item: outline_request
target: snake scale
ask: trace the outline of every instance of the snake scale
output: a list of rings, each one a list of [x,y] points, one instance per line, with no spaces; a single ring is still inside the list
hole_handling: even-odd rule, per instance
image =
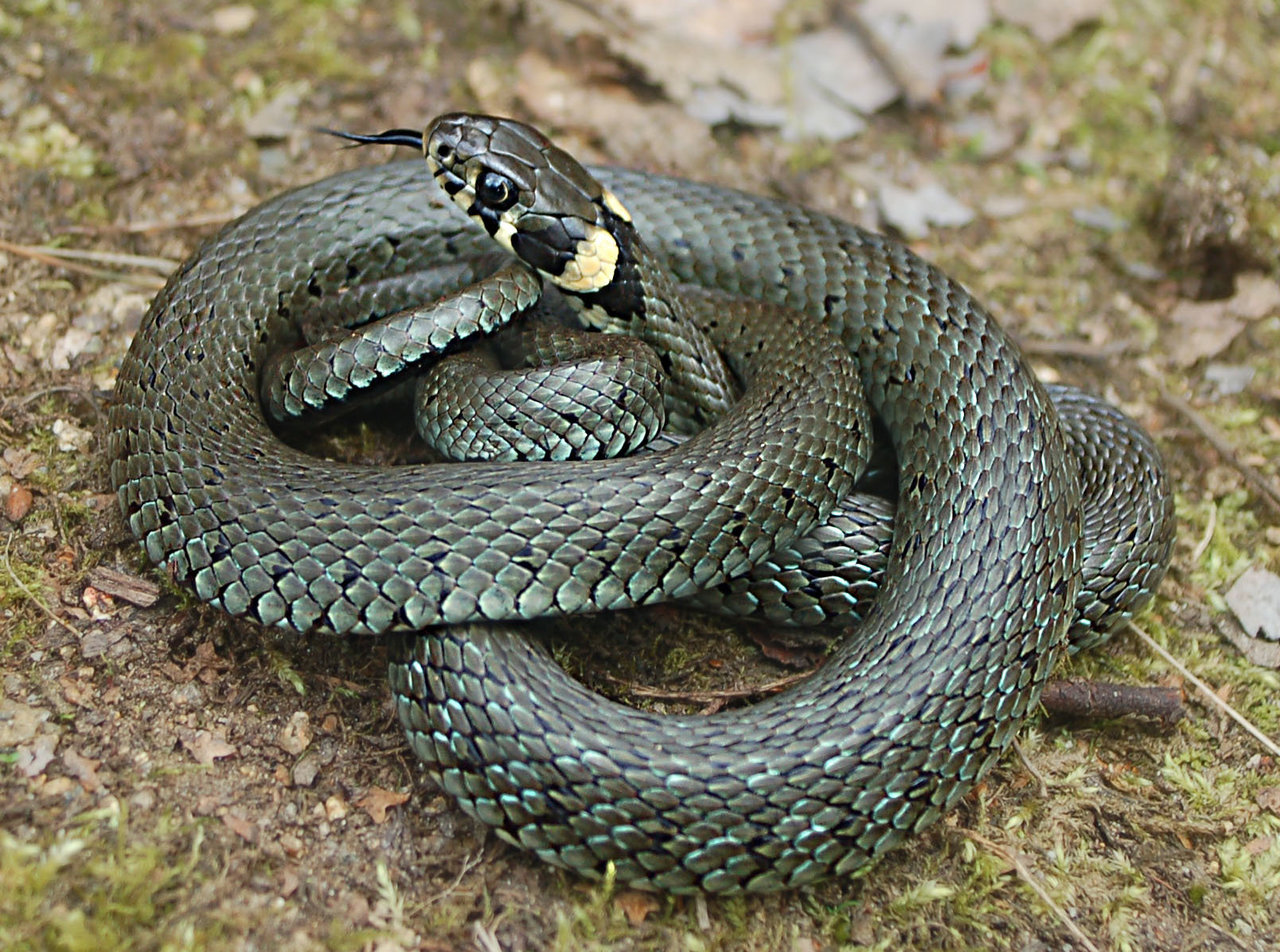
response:
[[[1080,478],[1053,404],[1007,336],[961,286],[896,242],[811,210],[723,188],[619,169],[583,170],[530,129],[507,120],[452,115],[427,130],[428,162],[455,202],[413,161],[340,174],[270,200],[207,241],[158,294],[120,372],[110,422],[111,473],[126,520],[152,560],[191,585],[202,600],[269,625],[344,633],[396,633],[389,678],[410,743],[450,795],[505,838],[564,868],[665,891],[783,890],[858,870],[953,807],[1009,744],[1077,622],[1082,570]],[[727,309],[720,332],[746,368],[746,395],[713,426],[666,453],[583,462],[427,464],[380,469],[319,459],[284,444],[266,422],[258,395],[262,368],[299,342],[299,316],[316,303],[403,285],[428,264],[493,254],[488,232],[587,302],[657,308],[637,261],[680,282],[755,303]],[[860,384],[891,436],[899,471],[896,521],[880,594],[870,615],[804,684],[748,708],[704,716],[657,716],[599,698],[572,681],[512,623],[540,615],[620,608],[688,595],[737,575],[819,524],[855,479],[863,419],[848,394]],[[1123,615],[1141,605],[1162,576],[1172,540],[1170,497],[1155,449],[1130,424],[1072,438],[1073,453],[1107,458],[1109,440],[1127,439],[1139,449],[1100,494],[1139,500],[1088,570]],[[565,202],[592,221],[507,215],[513,185],[525,203]],[[532,222],[560,246],[559,261],[528,247]],[[813,330],[778,331],[777,309],[794,309]]]

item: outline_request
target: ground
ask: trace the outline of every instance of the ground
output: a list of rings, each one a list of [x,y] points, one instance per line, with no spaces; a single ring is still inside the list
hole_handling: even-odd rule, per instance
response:
[[[1272,739],[1280,733],[1280,679],[1223,640],[1237,625],[1223,597],[1245,568],[1280,569],[1275,490],[1280,441],[1280,297],[1274,277],[1280,100],[1280,14],[1269,0],[1122,0],[1058,36],[1009,22],[986,23],[966,61],[976,77],[875,111],[860,134],[834,144],[744,121],[699,120],[623,46],[567,26],[574,4],[362,4],[284,0],[256,8],[167,0],[146,4],[7,0],[0,12],[0,533],[0,946],[13,949],[185,948],[572,949],[1271,949],[1280,945],[1280,775],[1274,754],[1211,706],[1130,630],[1062,665],[1064,676],[1186,688],[1188,717],[1171,730],[1141,718],[1069,720],[1033,716],[1012,753],[950,816],[861,878],[776,897],[728,900],[651,897],[555,873],[488,836],[425,780],[402,744],[386,699],[381,650],[364,643],[268,632],[202,607],[148,568],[125,531],[110,490],[101,438],[115,370],[156,284],[211,229],[267,194],[376,157],[336,150],[310,127],[412,127],[445,108],[479,108],[531,117],[584,157],[682,173],[807,203],[862,222],[896,225],[918,251],[964,281],[1025,344],[1038,373],[1103,391],[1156,434],[1176,486],[1179,545],[1159,598],[1138,624]],[[727,641],[702,621],[658,609],[622,624],[623,650],[565,644],[561,656],[595,685],[636,699],[640,682],[688,697],[791,675],[748,641]],[[763,39],[785,43],[840,16],[823,4],[787,4]],[[952,220],[912,225],[909,199],[928,186],[963,209]],[[36,245],[98,252],[78,262],[30,250]]]

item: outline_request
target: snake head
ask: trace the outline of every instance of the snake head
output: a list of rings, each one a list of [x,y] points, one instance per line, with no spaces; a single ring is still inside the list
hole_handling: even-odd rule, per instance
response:
[[[495,240],[546,276],[561,290],[579,295],[619,289],[621,274],[627,270],[636,236],[627,209],[576,160],[531,127],[511,119],[452,112],[436,119],[426,130],[424,151],[432,174],[459,207],[478,220]]]

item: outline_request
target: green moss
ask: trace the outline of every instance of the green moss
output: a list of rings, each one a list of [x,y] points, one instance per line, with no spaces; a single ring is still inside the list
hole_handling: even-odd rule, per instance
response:
[[[201,839],[199,829],[179,831],[165,820],[147,835],[139,830],[128,831],[126,814],[97,811],[82,816],[70,827],[31,842],[0,831],[0,947],[16,952],[40,949],[55,952],[76,952],[112,948],[156,949],[199,948],[222,932],[218,924],[189,909],[181,909],[182,900],[200,879],[199,862]]]
[[[17,117],[16,127],[11,135],[0,138],[0,159],[6,159],[19,166],[51,173],[75,179],[84,179],[94,174],[97,166],[97,154],[62,122],[54,118],[48,107],[43,104],[36,104],[21,111]]]

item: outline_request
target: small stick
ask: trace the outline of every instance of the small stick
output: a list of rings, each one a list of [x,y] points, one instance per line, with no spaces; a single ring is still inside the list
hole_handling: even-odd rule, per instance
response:
[[[965,836],[995,853],[1011,865],[1018,875],[1053,912],[1073,936],[1083,947],[1091,952],[1099,952],[1098,948],[1055,901],[1033,876],[1016,852],[1001,846],[973,831],[963,830]]]
[[[1218,708],[1241,726],[1274,756],[1280,758],[1280,747],[1259,729],[1220,697],[1203,681],[1196,676],[1171,654],[1156,642],[1144,631],[1131,621],[1127,621],[1127,626],[1133,632],[1152,650],[1195,686],[1209,703]]]
[[[811,670],[756,686],[710,691],[696,691],[684,692],[659,690],[606,675],[608,681],[636,696],[657,700],[703,704],[729,701],[776,693],[806,679],[813,671]]]
[[[81,633],[67,621],[58,615],[22,581],[13,568],[9,553],[14,536],[11,531],[6,538],[4,557],[5,566],[11,579],[28,598],[34,604],[52,621],[65,629],[78,640],[81,638]]]
[[[126,263],[125,259],[136,258],[128,264],[134,265],[141,264],[148,267],[162,259],[146,258],[108,253],[80,252],[69,254],[67,249],[60,249],[47,246],[23,246],[0,240],[0,250],[31,259],[52,267],[56,267],[102,279],[126,283],[149,290],[156,290],[163,286],[163,278],[107,270],[79,263],[79,260],[106,260],[110,263]]]
[[[233,212],[219,212],[168,220],[148,220],[126,223],[114,223],[99,225],[77,225],[66,227],[65,232],[73,234],[143,234],[225,224],[238,216]]]
[[[1191,423],[1229,465],[1236,469],[1276,512],[1280,514],[1280,492],[1254,467],[1240,458],[1237,451],[1219,431],[1184,399],[1162,388],[1161,401]]]
[[[1091,362],[1103,362],[1117,356],[1122,356],[1130,352],[1131,347],[1128,342],[1120,341],[1098,346],[1076,341],[1032,340],[1018,339],[1020,350],[1029,355],[1070,357]]]
[[[1127,715],[1136,715],[1158,719],[1167,727],[1171,727],[1185,716],[1180,691],[1174,688],[1129,685],[1074,679],[1055,679],[1047,684],[1040,701],[1050,713],[1077,717],[1099,717],[1112,718]]]

